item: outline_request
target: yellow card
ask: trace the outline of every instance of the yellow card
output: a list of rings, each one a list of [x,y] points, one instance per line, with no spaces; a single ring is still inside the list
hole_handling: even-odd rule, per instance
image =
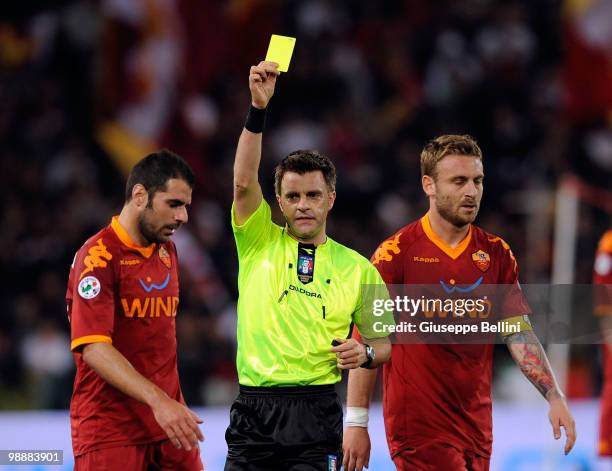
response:
[[[291,58],[295,44],[297,38],[277,35],[272,35],[265,60],[278,63],[279,65],[278,70],[282,72],[286,72],[288,71]]]

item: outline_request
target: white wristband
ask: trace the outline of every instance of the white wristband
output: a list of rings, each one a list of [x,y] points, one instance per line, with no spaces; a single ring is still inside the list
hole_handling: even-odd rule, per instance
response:
[[[368,408],[360,407],[347,407],[346,409],[345,426],[350,427],[360,427],[367,428],[368,424],[369,414]]]

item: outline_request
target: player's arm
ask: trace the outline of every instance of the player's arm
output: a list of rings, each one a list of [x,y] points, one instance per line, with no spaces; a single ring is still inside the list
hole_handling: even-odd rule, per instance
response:
[[[119,351],[109,343],[103,342],[96,342],[84,346],[82,352],[82,358],[101,378],[125,394],[151,407],[156,420],[172,442],[178,448],[184,448],[189,451],[192,447],[196,447],[198,442],[203,440],[203,436],[198,426],[203,421],[184,405],[171,398],[159,387],[139,373]]]
[[[251,94],[251,108],[247,122],[240,136],[237,148],[234,165],[234,188],[233,197],[236,222],[239,226],[244,224],[260,205],[262,198],[262,191],[258,179],[258,174],[262,149],[262,132],[265,110],[274,92],[278,72],[276,63],[262,61],[256,66],[251,67],[249,77],[249,86]]]
[[[549,403],[549,418],[552,426],[555,439],[559,439],[561,435],[560,427],[565,428],[566,440],[564,451],[566,455],[571,451],[576,439],[575,423],[564,396],[558,385],[545,352],[541,344],[533,331],[528,330],[506,336],[504,339],[514,360],[524,374]]]
[[[368,430],[368,416],[370,401],[376,382],[377,370],[358,368],[350,371],[348,380],[346,426],[343,438],[343,466],[346,471],[361,471],[364,467],[368,468],[371,446]]]

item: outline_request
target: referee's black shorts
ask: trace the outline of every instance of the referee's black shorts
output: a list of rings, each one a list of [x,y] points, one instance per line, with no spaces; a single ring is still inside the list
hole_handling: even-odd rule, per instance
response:
[[[225,466],[226,471],[339,471],[342,463],[342,434],[343,430],[342,407],[333,385],[289,387],[240,387],[240,393],[231,408],[230,423],[225,435],[228,446],[228,455]]]

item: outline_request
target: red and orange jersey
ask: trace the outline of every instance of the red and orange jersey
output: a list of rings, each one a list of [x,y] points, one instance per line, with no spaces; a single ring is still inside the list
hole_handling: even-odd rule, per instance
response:
[[[71,422],[74,453],[79,455],[91,450],[124,445],[147,443],[165,438],[165,434],[155,420],[149,407],[123,394],[105,381],[83,361],[81,352],[84,345],[96,342],[110,342],[132,365],[137,371],[163,389],[170,397],[182,401],[177,368],[175,322],[179,296],[179,286],[176,251],[172,242],[141,247],[136,245],[115,216],[110,224],[87,241],[77,253],[70,271],[66,297],[71,330],[71,344],[77,369],[71,404]]]
[[[449,284],[471,285],[482,276],[484,284],[515,284],[518,278],[518,268],[516,260],[508,244],[499,237],[490,234],[476,226],[471,225],[468,234],[460,244],[455,247],[450,247],[436,235],[431,227],[428,215],[406,226],[382,243],[375,252],[371,259],[387,284],[439,284],[440,279]]]
[[[594,290],[594,311],[597,316],[612,316],[612,230],[608,230],[601,239],[596,254],[593,275],[593,284],[597,285]],[[612,345],[607,345],[603,347],[604,357],[604,380],[601,399],[599,454],[603,456],[612,456]]]
[[[384,407],[385,425],[391,454],[436,439],[485,456],[490,456],[492,439],[491,396],[493,345],[427,344],[404,345],[393,344],[391,362],[384,365]],[[451,291],[453,286],[473,287],[483,284],[509,285],[510,289],[504,301],[504,312],[499,317],[522,317],[530,312],[518,284],[518,266],[510,247],[501,239],[475,226],[470,226],[469,233],[459,245],[453,248],[444,243],[432,230],[428,215],[406,226],[381,244],[371,259],[387,284],[404,285],[444,285]]]
[[[599,288],[595,290],[595,314],[600,315],[612,315],[612,229],[604,234],[599,243],[596,254],[593,275],[593,283],[599,285],[607,285],[602,289]]]

